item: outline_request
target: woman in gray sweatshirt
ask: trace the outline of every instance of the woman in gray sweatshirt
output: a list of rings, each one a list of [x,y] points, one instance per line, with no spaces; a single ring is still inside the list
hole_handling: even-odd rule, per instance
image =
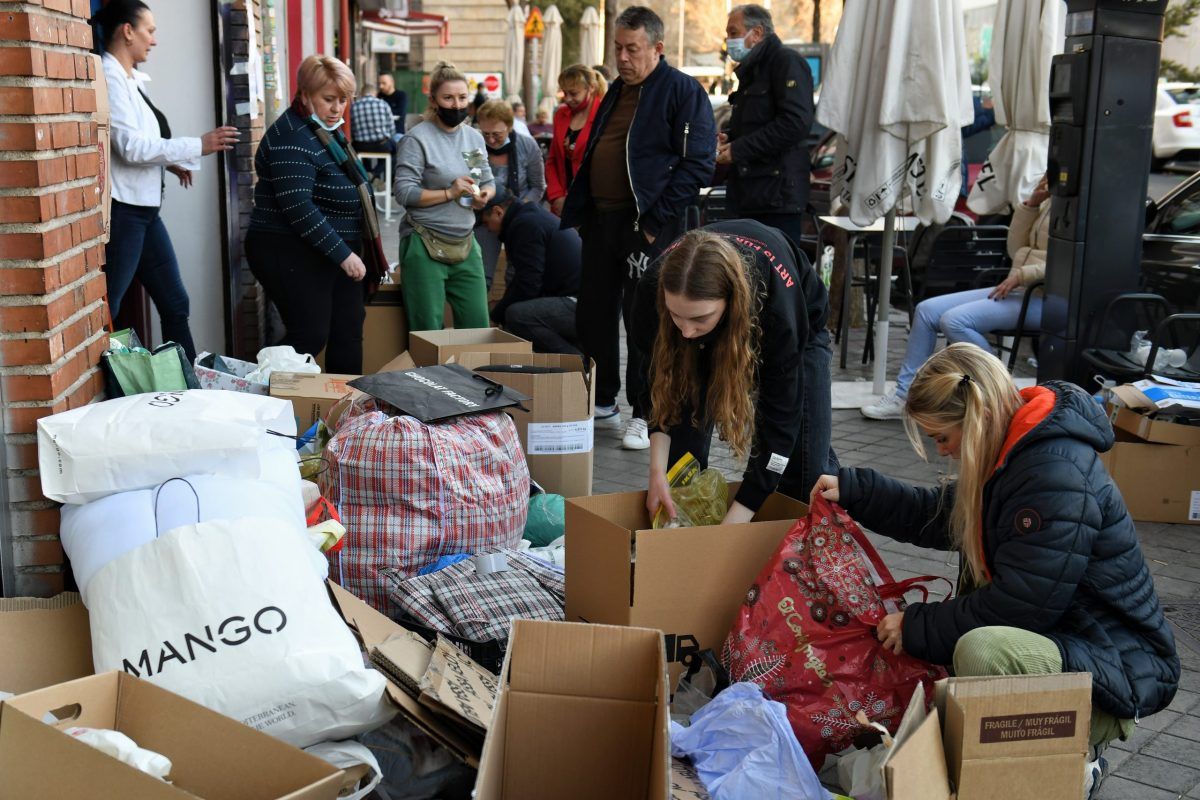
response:
[[[400,258],[404,300],[410,330],[438,330],[444,326],[443,307],[449,301],[457,328],[488,327],[487,293],[480,247],[474,239],[475,209],[482,209],[494,192],[494,179],[486,157],[485,143],[479,131],[465,124],[470,94],[466,77],[452,65],[440,62],[430,74],[430,101],[423,122],[412,128],[397,146],[394,197],[406,210],[400,226]]]

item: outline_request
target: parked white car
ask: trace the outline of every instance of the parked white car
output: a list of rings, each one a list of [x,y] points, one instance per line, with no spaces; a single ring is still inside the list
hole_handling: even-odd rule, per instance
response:
[[[1184,151],[1193,150],[1198,152],[1185,155],[1190,158],[1200,157],[1200,85],[1185,83],[1159,83],[1152,138],[1154,159],[1161,161],[1178,157]]]

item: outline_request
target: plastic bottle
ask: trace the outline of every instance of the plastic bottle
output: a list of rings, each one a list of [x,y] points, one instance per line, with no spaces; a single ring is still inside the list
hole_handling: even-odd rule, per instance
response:
[[[832,275],[834,259],[834,246],[828,245],[824,247],[821,255],[819,267],[819,276],[827,289],[830,287]]]

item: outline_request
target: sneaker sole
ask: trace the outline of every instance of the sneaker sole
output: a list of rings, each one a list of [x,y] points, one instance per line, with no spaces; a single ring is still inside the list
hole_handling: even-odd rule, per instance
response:
[[[868,419],[883,421],[885,420],[900,419],[903,417],[902,412],[898,412],[893,414],[883,414],[876,412],[870,412],[865,407],[859,410],[862,416]]]
[[[648,439],[637,443],[636,445],[632,445],[628,442],[622,440],[622,449],[634,451],[647,450],[650,446]]]

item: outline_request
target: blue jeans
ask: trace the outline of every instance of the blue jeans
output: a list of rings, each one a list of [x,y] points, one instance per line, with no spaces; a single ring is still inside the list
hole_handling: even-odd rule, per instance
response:
[[[188,322],[190,304],[170,238],[160,216],[160,208],[131,205],[114,200],[112,204],[110,241],[105,245],[107,290],[111,316],[115,319],[135,275],[149,294],[161,319],[161,331],[164,342],[173,341],[182,346],[190,362],[195,359],[196,353]]]
[[[1002,300],[992,300],[987,297],[994,287],[949,294],[924,300],[917,306],[904,360],[897,379],[897,396],[904,398],[918,369],[935,351],[939,332],[945,335],[949,342],[968,342],[991,352],[991,345],[985,335],[993,331],[1015,328],[1023,298],[1021,292],[1013,292]],[[1039,329],[1041,324],[1042,297],[1038,296],[1030,301],[1025,322],[1026,328]]]

